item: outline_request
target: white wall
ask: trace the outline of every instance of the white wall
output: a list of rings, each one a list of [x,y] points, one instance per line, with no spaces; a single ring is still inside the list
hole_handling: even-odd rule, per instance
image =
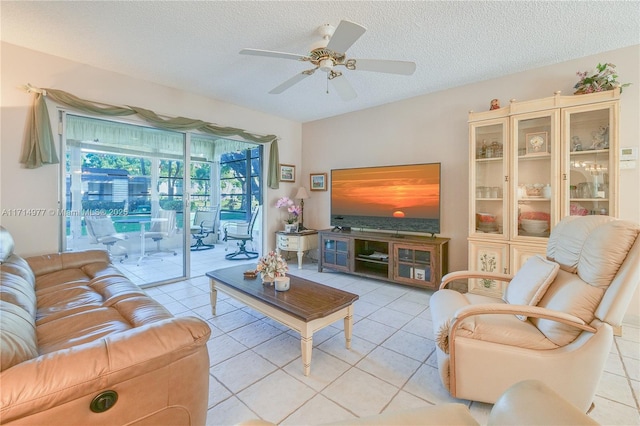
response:
[[[281,162],[300,165],[301,124],[296,122],[148,82],[37,52],[6,43],[1,43],[1,92],[0,209],[48,209],[57,207],[60,177],[58,165],[49,165],[36,169],[25,169],[19,163],[23,133],[32,96],[20,88],[27,83],[40,87],[48,87],[66,91],[84,99],[117,105],[131,105],[146,108],[168,116],[183,116],[212,122],[218,125],[242,128],[258,134],[274,134],[280,137],[279,148]],[[10,216],[6,215],[0,216],[0,224],[10,230],[16,242],[16,251],[24,256],[48,253],[59,250],[59,218],[54,216]],[[267,219],[265,248],[273,248],[275,244],[275,232],[281,224],[275,215],[265,215]],[[292,184],[288,184],[275,191],[267,189],[265,193],[265,205],[272,205],[272,201],[282,195],[292,195]],[[49,110],[54,119],[57,113],[55,106],[49,104]]]
[[[640,46],[633,46],[537,69],[442,91],[361,111],[303,124],[302,175],[303,182],[308,182],[309,173],[329,172],[332,168],[436,162],[442,162],[442,217],[441,236],[450,237],[450,271],[467,268],[468,200],[468,111],[488,111],[491,98],[498,98],[503,106],[508,105],[510,99],[527,100],[552,96],[557,89],[566,95],[572,94],[577,72],[592,69],[598,62],[610,62],[616,64],[620,81],[633,83],[622,93],[620,113],[620,147],[640,147],[640,95]],[[620,174],[620,217],[640,223],[640,166],[632,170],[622,170]],[[311,192],[311,198],[305,202],[305,225],[321,229],[329,226],[330,192]],[[628,314],[640,315],[640,297],[637,291]]]

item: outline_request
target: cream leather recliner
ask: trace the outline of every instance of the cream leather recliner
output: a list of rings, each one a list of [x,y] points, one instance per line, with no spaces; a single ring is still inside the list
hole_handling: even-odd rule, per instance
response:
[[[539,379],[582,410],[587,411],[592,402],[613,342],[613,327],[619,326],[640,279],[640,225],[606,216],[571,217],[562,219],[551,233],[548,243],[546,257],[536,256],[529,258],[515,276],[482,272],[454,272],[443,277],[440,289],[430,298],[430,307],[437,344],[436,351],[441,380],[452,396],[463,399],[492,403],[510,386],[519,381],[530,379]],[[446,288],[451,281],[469,278],[487,278],[508,282],[502,300],[478,294],[462,293]]]

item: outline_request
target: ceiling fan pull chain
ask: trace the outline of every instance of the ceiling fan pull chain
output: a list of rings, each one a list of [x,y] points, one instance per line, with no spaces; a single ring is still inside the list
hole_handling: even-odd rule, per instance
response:
[[[329,74],[327,74],[326,83],[326,94],[329,94]]]

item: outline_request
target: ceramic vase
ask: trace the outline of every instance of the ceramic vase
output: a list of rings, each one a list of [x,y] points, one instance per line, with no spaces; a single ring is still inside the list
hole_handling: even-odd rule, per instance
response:
[[[290,277],[286,276],[280,276],[275,278],[274,282],[276,291],[286,291],[289,289],[290,285]]]
[[[296,232],[298,228],[298,224],[297,222],[291,223],[286,223],[286,221],[284,225],[285,229],[286,234],[287,233],[291,233]]]

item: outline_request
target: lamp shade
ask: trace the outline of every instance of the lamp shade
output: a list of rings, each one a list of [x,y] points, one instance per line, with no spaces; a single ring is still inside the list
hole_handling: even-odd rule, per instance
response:
[[[306,187],[300,187],[297,192],[294,198],[297,199],[302,199],[302,200],[310,198],[308,193],[305,188]]]

